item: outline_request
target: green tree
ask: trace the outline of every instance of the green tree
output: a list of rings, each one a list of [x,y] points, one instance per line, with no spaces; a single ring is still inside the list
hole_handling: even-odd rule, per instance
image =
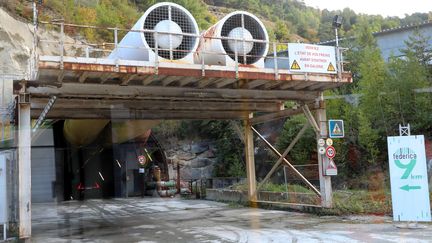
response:
[[[306,131],[301,139],[297,143],[293,148],[289,154],[289,157],[293,159],[292,163],[297,164],[304,164],[308,163],[312,155],[316,150],[315,146],[310,146],[316,143],[316,137],[315,133],[310,126]],[[302,128],[308,121],[303,115],[299,115],[288,118],[284,125],[279,137],[278,138],[276,144],[276,148],[280,151],[284,151]]]
[[[408,57],[414,57],[419,63],[425,67],[428,67],[429,64],[432,60],[432,47],[430,44],[432,40],[432,36],[423,35],[425,34],[420,31],[420,29],[416,28],[411,36],[409,36],[408,40],[404,42],[406,46],[405,48],[401,49],[401,52]]]

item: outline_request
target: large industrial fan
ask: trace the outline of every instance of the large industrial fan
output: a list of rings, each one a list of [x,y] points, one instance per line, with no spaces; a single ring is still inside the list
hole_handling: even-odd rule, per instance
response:
[[[202,42],[196,55],[195,62],[199,63],[204,61],[204,64],[213,65],[222,65],[233,66],[237,60],[239,64],[252,65],[258,67],[264,67],[264,58],[267,54],[268,50],[268,34],[264,25],[255,15],[242,11],[236,11],[226,16],[203,34]]]
[[[193,63],[193,53],[196,49],[198,45],[198,40],[197,36],[199,32],[197,24],[190,12],[178,4],[163,2],[154,5],[147,10],[134,26],[130,32],[126,34],[119,44],[119,47],[113,51],[109,57],[111,59],[116,59],[146,61],[154,61],[157,53],[160,59],[175,60],[183,61],[187,63]]]

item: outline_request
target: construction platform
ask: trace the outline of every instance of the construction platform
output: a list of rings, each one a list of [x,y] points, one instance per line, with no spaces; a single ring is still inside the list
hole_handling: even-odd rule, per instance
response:
[[[38,72],[35,80],[15,81],[15,91],[22,90],[24,83],[26,92],[30,95],[31,101],[32,118],[38,118],[51,96],[57,96],[57,101],[45,118],[52,119],[66,119],[81,118],[96,119],[105,118],[128,119],[244,119],[252,112],[275,112],[284,110],[283,103],[288,100],[307,102],[315,100],[322,91],[335,88],[351,82],[352,78],[349,72],[338,74],[295,73],[285,70],[266,69],[243,67],[231,68],[223,66],[205,66],[172,62],[161,62],[157,65],[148,62],[75,57],[40,56],[38,62]]]

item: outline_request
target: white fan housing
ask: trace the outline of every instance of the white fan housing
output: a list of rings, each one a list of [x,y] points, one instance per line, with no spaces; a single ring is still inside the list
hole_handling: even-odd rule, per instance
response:
[[[235,54],[237,51],[238,63],[257,67],[264,68],[264,57],[267,55],[269,46],[268,42],[269,40],[267,31],[263,23],[253,14],[243,11],[236,11],[224,17],[224,18],[204,32],[195,59],[195,63],[201,63],[204,59],[204,64],[211,65],[235,66]]]
[[[198,38],[194,36],[199,35],[199,30],[196,21],[189,11],[177,4],[168,2],[164,2],[153,5],[149,8],[132,28],[132,30],[152,30],[155,32],[128,32],[120,42],[117,49],[112,52],[108,58],[113,59],[144,61],[156,61],[156,42],[159,57],[159,61],[170,60],[174,60],[189,63],[193,63],[193,56],[198,46]],[[189,35],[178,35],[180,34],[191,34]]]

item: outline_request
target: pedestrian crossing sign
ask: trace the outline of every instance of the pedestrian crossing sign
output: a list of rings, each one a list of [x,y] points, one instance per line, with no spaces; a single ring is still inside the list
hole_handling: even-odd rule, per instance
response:
[[[330,120],[328,121],[329,133],[329,137],[332,138],[344,138],[344,124],[343,120]]]

